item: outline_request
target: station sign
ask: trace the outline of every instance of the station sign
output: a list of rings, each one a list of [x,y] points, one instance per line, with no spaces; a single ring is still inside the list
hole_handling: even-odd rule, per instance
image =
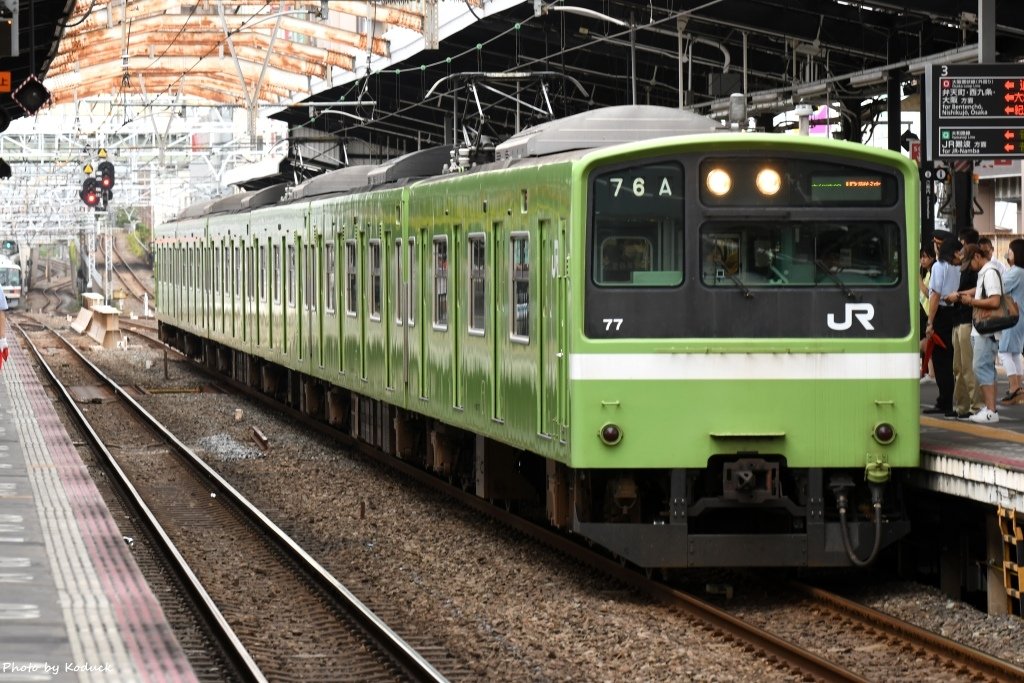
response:
[[[934,158],[973,160],[1024,158],[1024,64],[967,64],[933,66],[930,75],[930,107],[931,153]]]

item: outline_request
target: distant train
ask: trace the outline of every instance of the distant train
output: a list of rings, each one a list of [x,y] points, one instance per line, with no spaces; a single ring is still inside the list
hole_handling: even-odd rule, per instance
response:
[[[0,285],[7,300],[9,309],[17,309],[21,306],[21,302],[23,286],[22,278],[23,270],[19,263],[12,259],[12,257],[4,254],[0,254]]]
[[[863,565],[910,530],[902,505],[902,476],[920,462],[917,307],[918,181],[914,164],[892,152],[810,137],[716,131],[714,121],[676,110],[637,105],[593,111],[528,129],[494,148],[493,157],[470,165],[468,152],[426,149],[378,166],[349,167],[288,188],[278,186],[193,206],[155,232],[161,338],[211,366],[385,450],[585,539],[640,567]]]

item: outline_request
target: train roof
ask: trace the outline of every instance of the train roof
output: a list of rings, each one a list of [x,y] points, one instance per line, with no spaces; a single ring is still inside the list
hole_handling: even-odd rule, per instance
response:
[[[371,186],[375,186],[398,181],[433,176],[441,173],[451,158],[451,146],[439,146],[415,151],[385,162],[370,172],[368,179]]]
[[[274,204],[281,200],[288,186],[286,182],[278,184],[248,193],[242,198],[241,205],[241,210],[251,210]]]
[[[373,165],[358,165],[339,169],[312,178],[294,187],[288,196],[290,200],[308,199],[317,196],[347,192],[367,186],[369,173],[377,167]]]
[[[499,162],[541,156],[670,136],[714,132],[718,127],[718,123],[707,117],[683,110],[651,105],[624,105],[593,110],[540,124],[520,132],[495,147],[495,161]]]

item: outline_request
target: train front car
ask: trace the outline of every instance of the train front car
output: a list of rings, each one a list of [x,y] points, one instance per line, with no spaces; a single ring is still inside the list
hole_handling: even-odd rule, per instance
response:
[[[0,254],[0,284],[10,309],[16,309],[20,308],[23,287],[22,276],[22,269],[18,262],[13,259],[17,257],[16,253],[14,257]]]
[[[573,530],[642,567],[865,565],[909,530],[899,495],[902,471],[919,463],[919,409],[917,305],[918,184],[915,166],[897,154],[857,145],[788,135],[723,134],[655,141],[597,151],[586,156],[575,170],[575,203],[585,220],[575,232],[573,277],[578,283],[573,319],[578,322],[570,354]]]

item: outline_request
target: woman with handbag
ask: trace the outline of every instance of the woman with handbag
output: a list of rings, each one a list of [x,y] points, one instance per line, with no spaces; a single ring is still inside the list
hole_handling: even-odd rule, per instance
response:
[[[999,356],[1008,378],[1008,392],[1000,401],[1005,405],[1024,404],[1024,386],[1021,381],[1024,376],[1024,357],[1021,352],[1024,347],[1024,317],[1019,317],[1017,324],[1003,331],[999,340]],[[1019,309],[1024,306],[1024,239],[1018,238],[1010,242],[1006,258],[1009,266],[1003,275],[1003,286],[1006,294],[1010,295],[1016,303]]]
[[[998,347],[1001,330],[1017,322],[1017,319],[1000,329],[998,324],[993,324],[992,313],[1005,306],[1009,296],[1004,299],[1002,279],[998,269],[977,245],[969,244],[964,249],[961,268],[978,271],[978,284],[973,297],[967,294],[960,293],[961,301],[971,306],[974,311],[974,329],[971,337],[974,358],[973,367],[986,405],[967,419],[973,422],[987,424],[999,423],[999,417],[996,407],[996,382],[995,357]]]

